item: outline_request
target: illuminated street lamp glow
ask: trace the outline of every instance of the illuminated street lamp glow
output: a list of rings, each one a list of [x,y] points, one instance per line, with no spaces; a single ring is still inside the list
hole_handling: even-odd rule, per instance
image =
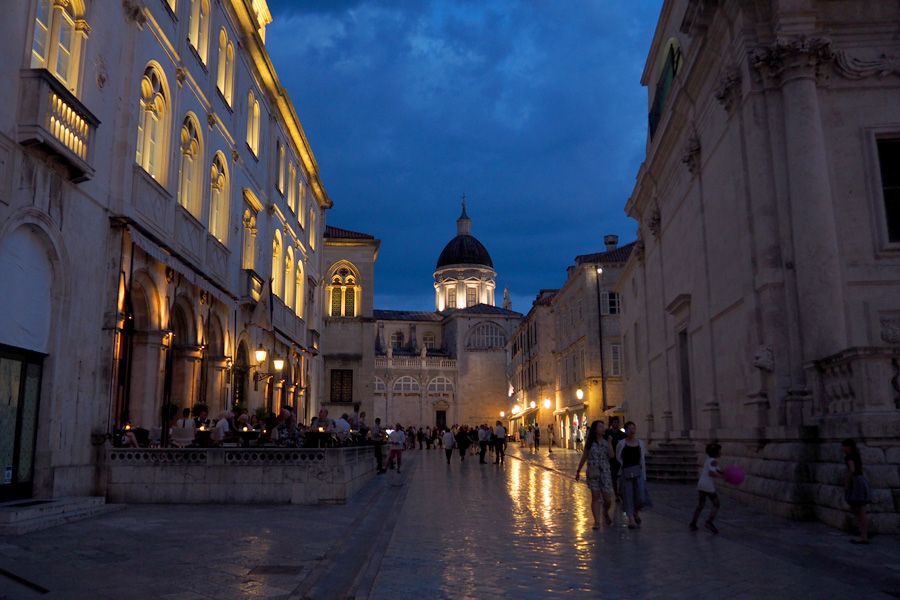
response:
[[[583,390],[579,388],[576,392],[576,397],[580,400],[582,400],[584,396],[584,394]]]
[[[531,408],[535,408],[536,407],[536,403],[535,401],[531,401],[530,406]]]
[[[551,400],[548,398],[543,400],[543,405],[545,409],[549,409],[551,406]]]
[[[514,415],[521,411],[521,407],[519,405],[515,405],[512,410],[512,414],[514,414]]]
[[[505,411],[501,411],[500,414],[501,418],[504,418],[506,415]]]

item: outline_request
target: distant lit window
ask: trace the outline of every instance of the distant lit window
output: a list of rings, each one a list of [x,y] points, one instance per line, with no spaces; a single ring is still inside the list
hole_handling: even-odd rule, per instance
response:
[[[53,0],[38,0],[34,25],[30,67],[47,69],[71,91],[77,94],[77,83],[82,60],[84,44],[90,29],[83,19],[83,2],[79,0],[71,0],[67,2],[57,2]]]
[[[601,315],[618,315],[620,311],[619,295],[614,292],[601,292]]]
[[[447,304],[448,308],[457,308],[456,295],[456,287],[452,287],[448,289],[447,297],[448,296],[447,300]]]
[[[211,176],[209,229],[211,234],[224,244],[227,240],[229,204],[227,173],[227,168],[225,159],[221,152],[217,152],[212,165]]]
[[[374,377],[374,393],[378,394],[382,394],[386,393],[386,386],[384,381],[378,377]]]
[[[430,332],[426,332],[423,336],[423,345],[428,349],[435,349],[436,345],[436,339],[434,334]]]
[[[296,190],[296,168],[292,160],[289,164],[288,175],[287,202],[289,208],[292,212],[296,212],[295,194]]]
[[[141,93],[138,118],[138,132],[136,148],[136,162],[155,179],[163,183],[163,173],[166,151],[164,141],[168,114],[168,105],[163,76],[155,66],[148,66],[145,70],[141,83]]]
[[[410,376],[404,376],[397,379],[394,383],[392,388],[394,393],[418,393],[420,390],[420,386],[417,380]]]
[[[299,255],[297,261],[296,276],[295,309],[295,314],[301,318],[304,318],[304,311],[305,305],[304,301],[305,287],[305,275],[304,275],[302,258]]]
[[[272,258],[271,267],[272,279],[271,290],[274,296],[282,297],[283,289],[283,257],[284,253],[282,239],[282,234],[280,230],[276,230],[273,240],[272,247]]]
[[[404,337],[403,333],[399,331],[396,331],[391,334],[390,339],[390,346],[394,348],[402,348],[404,341]]]
[[[622,344],[613,344],[610,346],[611,364],[610,375],[614,377],[618,377],[622,375],[623,357],[623,348]]]
[[[331,369],[331,394],[330,398],[331,402],[352,402],[353,398],[352,390],[353,386],[353,371],[350,369]]]
[[[505,348],[507,342],[507,338],[502,328],[493,323],[483,323],[476,326],[470,334],[466,346],[469,349],[486,349]]]
[[[286,243],[286,247],[284,267],[284,297],[283,295],[284,304],[288,307],[292,307],[294,303],[294,296],[296,289],[294,278],[295,277],[293,248],[290,243]]]
[[[255,157],[259,157],[259,139],[260,117],[260,108],[259,103],[256,99],[252,91],[250,91],[248,96],[247,115],[247,133],[246,142]]]
[[[197,52],[201,60],[205,65],[208,61],[209,28],[210,14],[210,6],[208,0],[192,0],[191,5],[191,11],[189,25],[189,42]]]
[[[454,389],[453,383],[449,379],[442,377],[437,377],[429,383],[427,390],[428,392],[443,393],[452,393]]]
[[[178,200],[180,204],[199,220],[200,216],[200,209],[202,200],[200,190],[200,159],[202,155],[202,146],[199,126],[193,115],[189,115],[184,119],[181,131],[181,152]]]
[[[234,67],[234,50],[233,45],[230,41],[224,28],[220,31],[219,40],[219,46],[217,72],[217,87],[228,105],[231,106],[232,102]]]
[[[477,303],[477,288],[470,286],[466,288],[467,299],[466,300],[466,306],[469,307],[475,306]]]

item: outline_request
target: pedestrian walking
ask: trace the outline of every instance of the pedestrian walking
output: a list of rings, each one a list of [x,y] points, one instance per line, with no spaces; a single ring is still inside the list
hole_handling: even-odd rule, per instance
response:
[[[461,463],[464,459],[469,445],[469,435],[466,426],[461,426],[458,430],[455,437],[456,443],[459,452]]]
[[[485,457],[488,448],[491,435],[491,432],[487,424],[482,424],[478,430],[479,456],[480,460],[479,461],[480,464],[486,464]]]
[[[445,451],[447,462],[447,464],[450,464],[455,443],[455,436],[451,430],[446,430],[442,437],[442,446]]]
[[[618,416],[612,416],[609,420],[609,429],[612,441],[613,447],[617,447],[619,442],[627,436],[621,429],[620,420]],[[622,502],[619,484],[619,477],[621,469],[621,465],[617,459],[613,458],[610,462],[611,472],[615,497],[617,502]]]
[[[367,437],[369,444],[373,446],[376,461],[377,473],[382,474],[387,471],[383,468],[383,456],[384,434],[381,425],[381,419],[376,417],[373,427],[367,432]]]
[[[632,529],[641,524],[640,511],[645,505],[646,478],[645,447],[643,441],[636,437],[636,425],[630,421],[625,423],[626,437],[617,444],[615,456],[622,466],[622,476],[621,485],[625,511],[628,517],[628,528]]]
[[[584,438],[583,435],[582,427],[576,425],[574,434],[575,438],[575,447],[576,451],[583,451],[583,442]]]
[[[495,463],[496,464],[503,464],[505,456],[506,430],[501,421],[497,420],[494,430]]]
[[[539,452],[540,442],[540,437],[541,429],[538,423],[535,421],[534,428],[534,442],[535,450]]]
[[[707,458],[703,465],[697,487],[698,493],[698,503],[689,526],[691,531],[698,531],[697,521],[705,505],[706,499],[710,499],[712,506],[705,527],[713,533],[720,533],[713,522],[721,505],[718,498],[714,478],[724,478],[721,472],[718,461],[721,456],[721,445],[712,442],[706,446]]]
[[[847,471],[845,478],[845,499],[858,519],[860,534],[858,538],[850,539],[851,543],[860,544],[868,544],[868,522],[866,505],[870,502],[870,485],[862,470],[861,457],[855,441],[851,439],[842,440],[842,445]]]
[[[393,462],[396,457],[397,463],[396,471],[399,475],[401,471],[402,454],[407,442],[407,436],[400,423],[397,423],[394,430],[391,433],[388,438],[390,448],[388,468],[393,468]]]
[[[609,526],[612,522],[609,512],[612,502],[612,482],[610,470],[610,459],[615,456],[608,431],[604,429],[602,421],[596,420],[591,424],[588,434],[587,442],[575,474],[575,480],[579,481],[582,467],[587,463],[586,482],[591,492],[591,511],[594,521],[592,529],[596,530],[600,528],[600,504],[602,500],[604,522]]]
[[[526,437],[526,428],[523,424],[519,426],[518,431],[520,447],[525,447]]]
[[[534,453],[534,445],[535,441],[533,428],[529,425],[526,431],[526,443],[528,448]]]
[[[553,452],[552,448],[554,444],[555,433],[552,424],[548,424],[547,428],[547,432],[548,448],[550,453]]]

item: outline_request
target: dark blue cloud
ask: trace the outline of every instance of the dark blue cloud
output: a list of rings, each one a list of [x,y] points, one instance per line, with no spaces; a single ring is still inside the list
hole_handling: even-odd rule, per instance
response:
[[[329,224],[370,233],[383,240],[376,268],[376,307],[424,310],[433,306],[432,273],[441,248],[455,235],[461,193],[466,192],[474,234],[490,250],[498,275],[498,302],[504,285],[511,289],[516,309],[526,312],[539,289],[562,286],[566,269],[576,255],[603,250],[603,234],[618,233],[623,243],[634,239],[635,224],[622,211],[641,161],[646,137],[647,91],[638,84],[663,0],[568,0],[564,2],[499,0],[348,1],[324,2],[269,2],[275,20],[267,32],[267,44],[282,81],[291,95],[318,161],[325,186],[336,205],[327,216]]]

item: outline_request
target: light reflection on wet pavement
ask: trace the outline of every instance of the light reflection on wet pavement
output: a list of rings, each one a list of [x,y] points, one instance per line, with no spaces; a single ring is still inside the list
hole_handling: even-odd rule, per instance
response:
[[[579,455],[570,451],[533,454],[512,446],[505,465],[479,464],[477,455],[446,463],[443,451],[407,451],[402,476],[392,471],[377,477],[344,506],[176,505],[143,505],[23,536],[0,536],[0,600],[119,600],[245,600],[345,600],[463,599],[501,596],[523,600],[565,598],[675,600],[686,599],[889,599],[900,597],[900,536],[878,535],[869,547],[850,546],[847,535],[821,524],[786,521],[725,498],[719,520],[721,535],[686,530],[695,499],[694,485],[649,485],[656,505],[637,530],[628,530],[622,513],[614,509],[614,526],[592,530],[587,486],[572,479]],[[10,579],[5,570],[51,591],[43,595]]]

